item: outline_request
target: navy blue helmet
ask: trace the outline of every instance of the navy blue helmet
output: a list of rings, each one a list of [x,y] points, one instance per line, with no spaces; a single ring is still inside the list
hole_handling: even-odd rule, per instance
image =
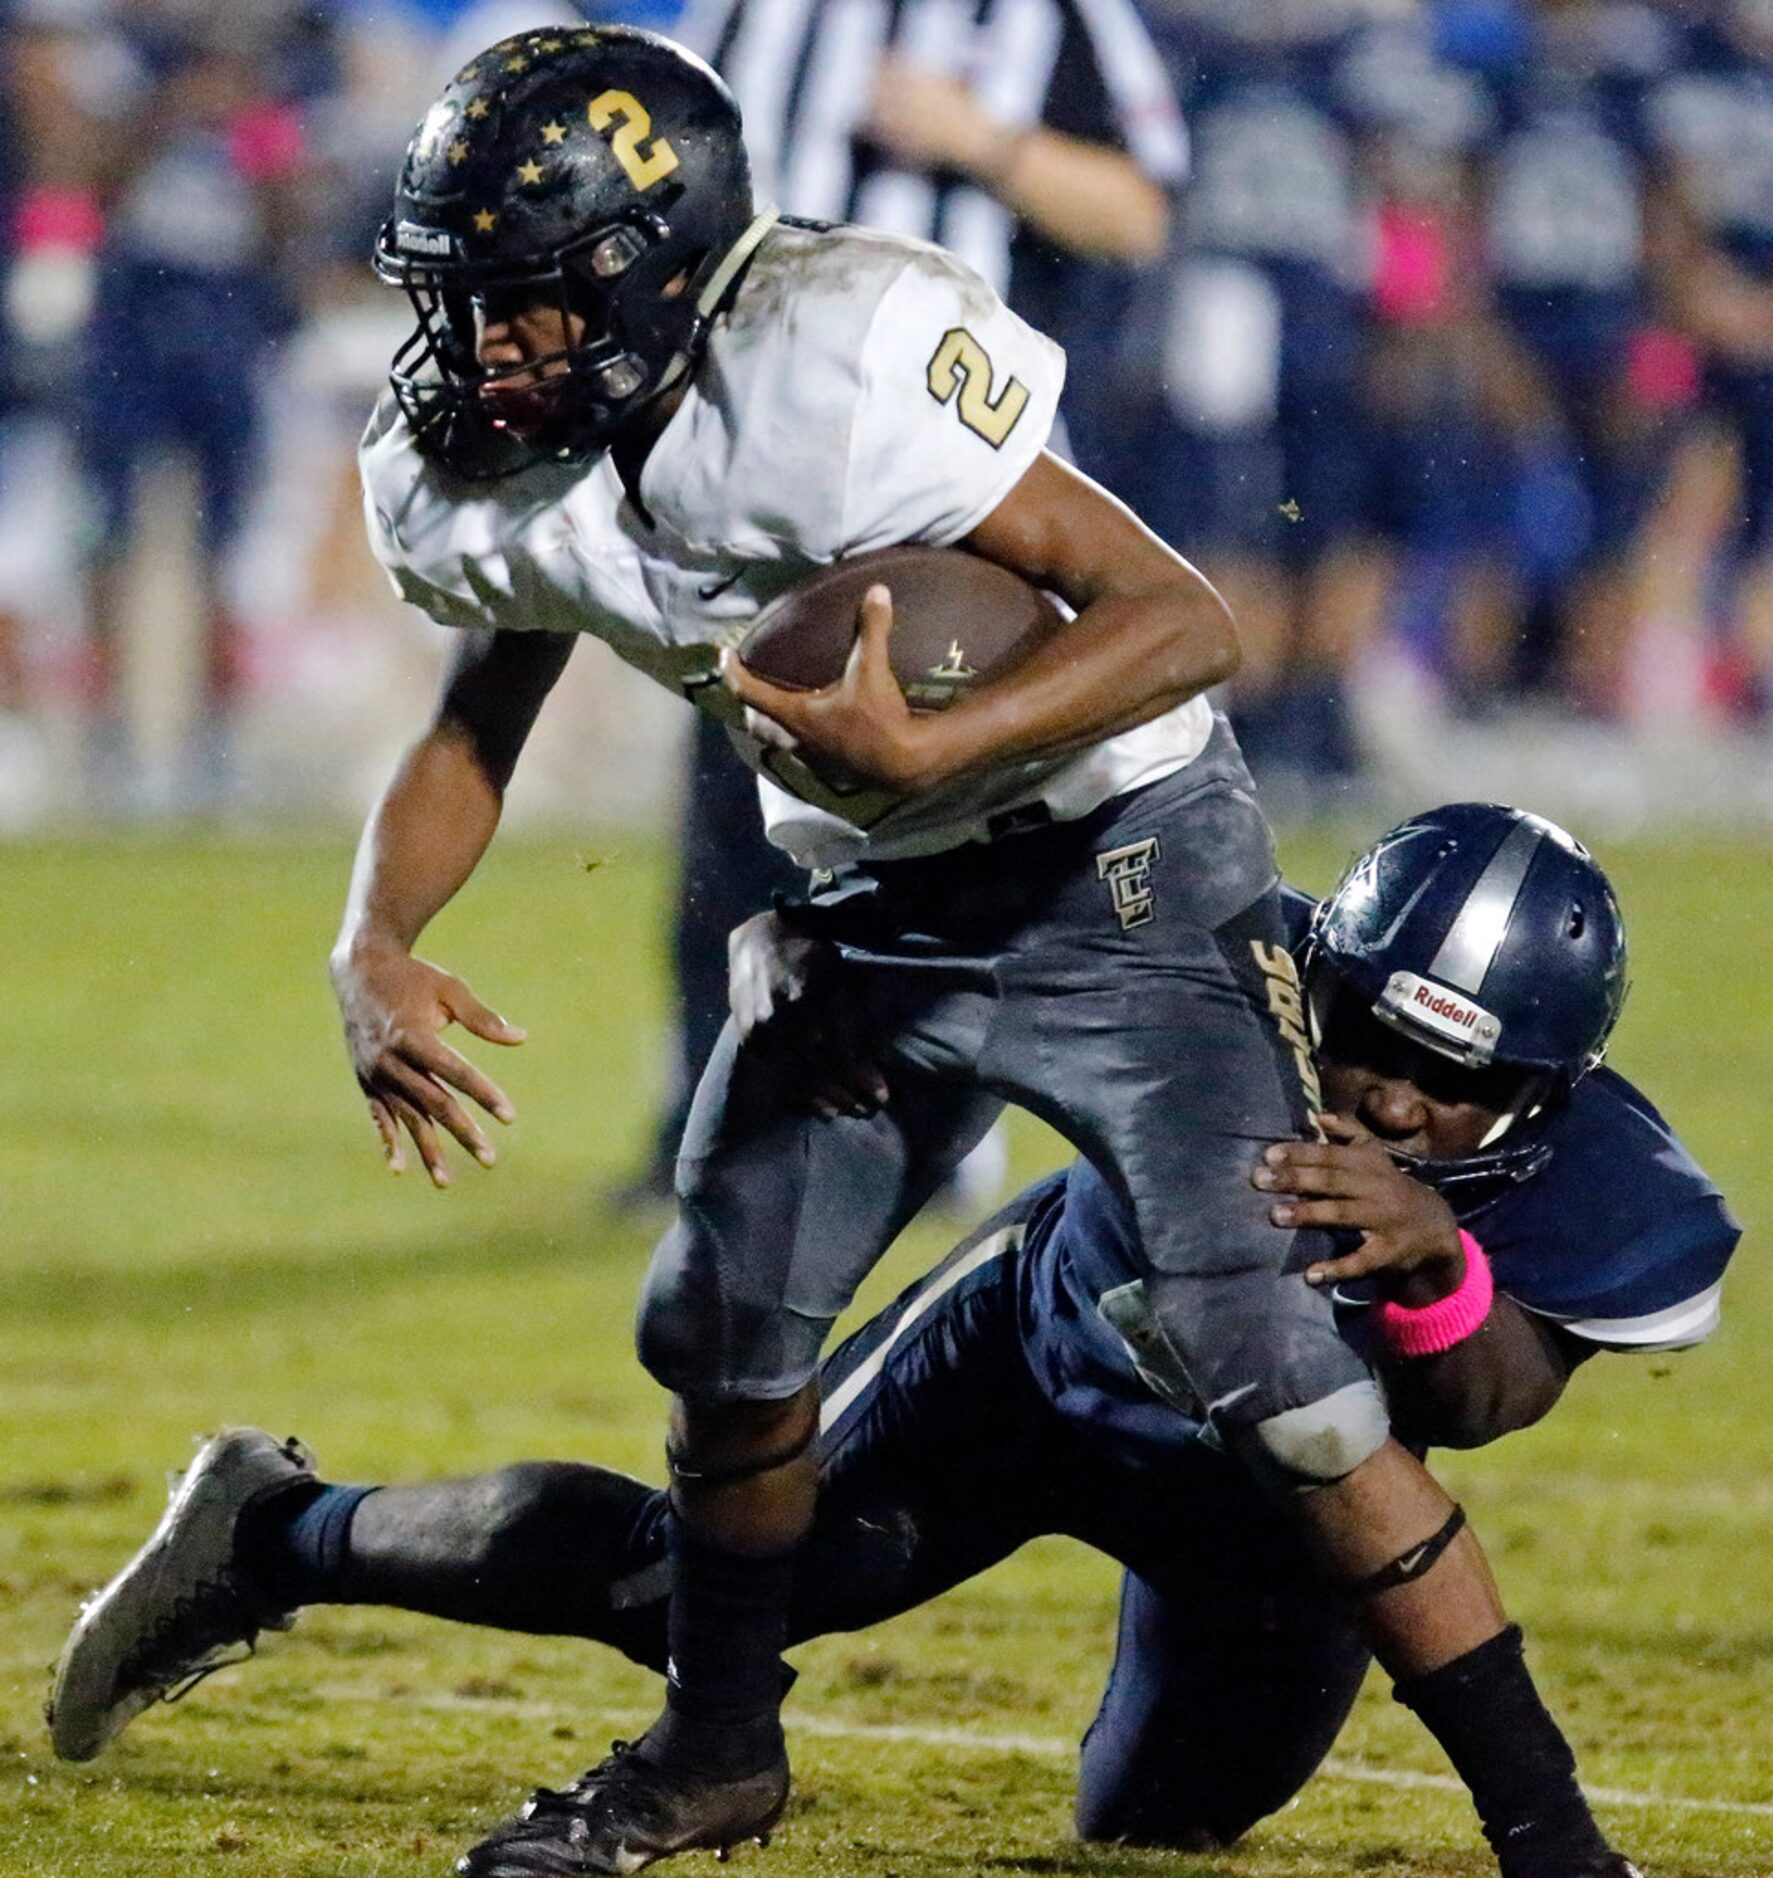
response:
[[[1305,952],[1304,983],[1319,1035],[1333,998],[1344,995],[1420,1046],[1469,1069],[1517,1069],[1534,1110],[1556,1100],[1602,1059],[1626,992],[1627,958],[1623,921],[1610,884],[1587,850],[1559,826],[1522,810],[1465,802],[1429,811],[1388,832],[1356,861],[1314,917]],[[1531,1140],[1503,1140],[1494,1150],[1459,1164],[1466,1174],[1533,1171]]]
[[[756,215],[738,108],[721,78],[685,49],[656,34],[614,26],[522,32],[484,51],[457,75],[418,127],[401,169],[394,211],[375,244],[380,278],[408,291],[419,326],[393,361],[392,386],[421,449],[458,475],[498,475],[540,460],[584,462],[604,448],[620,425],[671,386],[696,362],[709,327],[770,220]],[[539,299],[559,306],[579,335],[548,366],[553,416],[542,435],[524,441],[500,429],[486,394],[503,377],[528,377],[532,365],[489,370],[476,357],[480,323]]]

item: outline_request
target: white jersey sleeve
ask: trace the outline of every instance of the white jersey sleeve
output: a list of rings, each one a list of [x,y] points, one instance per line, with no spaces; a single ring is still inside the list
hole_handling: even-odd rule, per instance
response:
[[[967,535],[997,507],[1045,448],[1053,426],[1065,372],[1063,350],[1015,315],[983,280],[940,248],[906,242],[907,260],[880,298],[869,326],[860,359],[839,516],[838,554],[852,554],[913,541],[949,546]]]
[[[399,595],[442,626],[460,629],[589,633],[610,643],[618,655],[669,685],[675,682],[672,650],[646,591],[638,550],[619,525],[620,486],[608,466],[535,465],[519,474],[470,483],[451,477],[421,454],[391,394],[383,393],[360,446],[359,465],[369,546]]]
[[[470,580],[466,559],[449,553],[455,518],[449,505],[429,499],[431,481],[391,392],[383,391],[359,445],[359,472],[369,546],[399,596],[442,625],[470,630],[500,624]]]

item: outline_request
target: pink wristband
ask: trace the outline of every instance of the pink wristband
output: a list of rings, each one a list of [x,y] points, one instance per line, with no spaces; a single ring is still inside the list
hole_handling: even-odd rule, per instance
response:
[[[1462,1229],[1458,1235],[1466,1260],[1464,1279],[1456,1291],[1426,1306],[1414,1309],[1389,1299],[1380,1305],[1377,1315],[1379,1344],[1385,1353],[1403,1357],[1422,1357],[1442,1353],[1472,1335],[1489,1315],[1494,1295],[1493,1280],[1487,1258],[1477,1239]]]

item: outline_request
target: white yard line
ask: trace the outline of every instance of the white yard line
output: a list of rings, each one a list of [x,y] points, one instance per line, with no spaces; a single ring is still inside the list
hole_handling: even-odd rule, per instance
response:
[[[1017,1754],[1046,1759],[1069,1760],[1076,1755],[1076,1743],[1051,1736],[979,1732],[967,1729],[909,1724],[870,1724],[799,1714],[790,1721],[789,1732],[822,1738],[906,1744],[991,1754]],[[619,1727],[644,1726],[654,1718],[653,1710],[585,1710],[563,1703],[499,1697],[464,1697],[452,1694],[388,1696],[369,1690],[333,1686],[316,1691],[329,1700],[379,1702],[458,1712],[481,1710],[545,1720],[573,1719]],[[1773,1803],[1654,1793],[1584,1784],[1585,1795],[1601,1805],[1773,1818]],[[1466,1789],[1456,1776],[1377,1766],[1332,1755],[1319,1768],[1319,1777],[1410,1790],[1427,1790],[1463,1795]]]

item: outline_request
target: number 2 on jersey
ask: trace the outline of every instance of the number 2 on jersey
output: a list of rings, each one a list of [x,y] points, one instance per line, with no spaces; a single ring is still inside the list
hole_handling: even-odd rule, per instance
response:
[[[993,370],[989,357],[977,339],[966,328],[951,328],[945,333],[929,363],[926,382],[931,395],[941,404],[948,404],[959,392],[956,406],[961,422],[995,448],[1000,448],[1021,417],[1031,395],[1026,386],[1012,376],[995,398],[991,395]]]
[[[610,88],[591,101],[587,113],[592,128],[603,132],[619,117],[622,121],[610,140],[611,151],[638,192],[645,192],[678,168],[678,155],[664,136],[653,140],[650,150],[642,147],[651,134],[650,112],[628,91]]]

